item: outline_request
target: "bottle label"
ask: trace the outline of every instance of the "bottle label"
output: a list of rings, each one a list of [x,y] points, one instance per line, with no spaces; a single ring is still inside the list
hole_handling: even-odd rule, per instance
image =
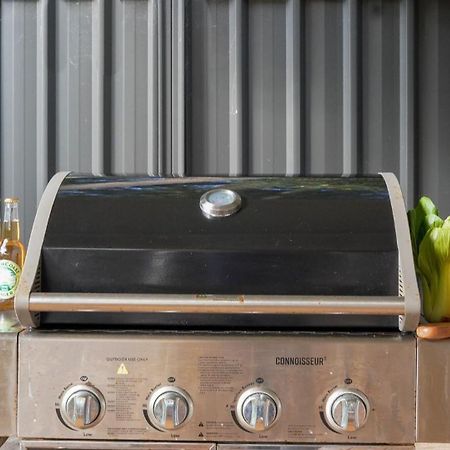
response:
[[[19,281],[21,272],[21,268],[17,264],[12,261],[4,259],[5,260],[0,260],[0,302],[3,300],[7,300],[13,298],[15,295]]]

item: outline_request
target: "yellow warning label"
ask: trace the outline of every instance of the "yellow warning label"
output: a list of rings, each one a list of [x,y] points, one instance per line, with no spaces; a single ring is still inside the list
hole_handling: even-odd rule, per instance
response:
[[[117,371],[117,374],[120,375],[128,375],[129,372],[128,371],[125,365],[125,364],[122,363],[119,367]]]

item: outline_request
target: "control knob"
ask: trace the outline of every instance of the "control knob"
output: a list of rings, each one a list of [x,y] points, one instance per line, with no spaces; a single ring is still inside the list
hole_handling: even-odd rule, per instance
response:
[[[336,389],[329,397],[326,404],[325,413],[325,417],[328,425],[336,432],[343,433],[355,432],[364,426],[367,420],[369,413],[369,402],[366,396],[361,392],[355,389]]]
[[[179,388],[170,386],[157,389],[150,397],[148,403],[148,417],[152,425],[162,431],[167,431],[174,430],[181,427],[189,420],[192,415],[193,409],[193,403],[188,393]]]
[[[281,408],[281,403],[277,396],[272,392],[268,390],[259,388],[252,388],[243,392],[239,398],[236,407],[236,418],[240,426],[246,430],[252,432],[259,432],[264,431],[272,427],[276,422],[279,416]]]
[[[87,385],[78,385],[72,387],[65,392],[61,400],[61,406],[60,411],[62,420],[71,428],[82,429],[90,428],[96,425],[103,417],[105,410],[105,401],[103,396],[98,389]]]

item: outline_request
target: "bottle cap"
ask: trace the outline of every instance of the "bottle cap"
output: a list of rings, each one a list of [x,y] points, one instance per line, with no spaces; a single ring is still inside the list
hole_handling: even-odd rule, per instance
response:
[[[16,197],[12,197],[10,198],[5,198],[4,201],[5,204],[19,203],[19,199]]]

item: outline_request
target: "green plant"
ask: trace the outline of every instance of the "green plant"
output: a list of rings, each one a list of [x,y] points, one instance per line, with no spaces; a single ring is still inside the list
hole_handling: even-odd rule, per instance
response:
[[[450,216],[444,221],[439,216],[439,211],[429,197],[422,197],[416,207],[408,212],[408,217],[416,269],[421,282],[423,297],[424,314],[426,319],[431,322],[450,321]]]

